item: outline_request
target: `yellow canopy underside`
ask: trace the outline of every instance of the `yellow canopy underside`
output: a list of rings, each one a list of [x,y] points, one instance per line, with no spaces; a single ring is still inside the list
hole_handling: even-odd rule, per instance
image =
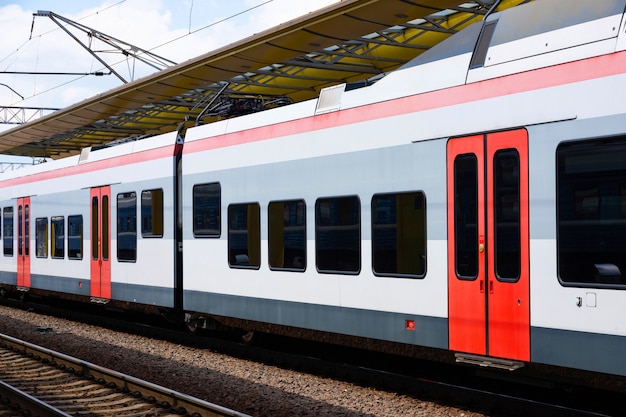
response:
[[[481,20],[494,1],[464,2],[457,0],[421,0],[417,2],[402,0],[344,0],[329,7],[232,44],[109,91],[0,134],[0,153],[55,158],[76,154],[84,147],[102,145],[117,140],[174,131],[186,118],[193,122],[209,101],[219,108],[219,100],[232,104],[243,98],[252,99],[267,107],[273,103],[296,102],[317,97],[322,88],[341,83],[358,82],[395,69],[472,23]],[[497,10],[513,7],[528,0],[502,0]],[[202,119],[203,124],[228,116],[215,111]]]

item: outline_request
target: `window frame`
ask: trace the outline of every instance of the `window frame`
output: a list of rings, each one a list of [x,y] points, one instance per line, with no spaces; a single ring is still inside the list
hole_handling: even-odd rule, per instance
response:
[[[52,259],[65,259],[65,243],[66,239],[65,220],[65,216],[51,216],[50,221],[50,255]],[[55,225],[60,223],[61,227],[61,237],[57,236]],[[60,238],[61,244],[60,252],[57,244]]]
[[[512,148],[498,149],[493,156],[493,222],[494,234],[493,238],[494,264],[494,275],[498,281],[514,283],[519,281],[522,275],[522,249],[521,244],[522,238],[521,217],[521,181],[520,177],[521,161],[518,149]],[[511,172],[511,165],[506,165],[507,161],[514,161],[515,170]]]
[[[13,206],[8,206],[3,208],[2,215],[3,251],[3,255],[6,257],[13,257],[15,250],[15,211]],[[8,231],[6,223],[7,218],[11,218],[10,228]],[[10,242],[10,246],[6,244]]]
[[[68,215],[67,221],[68,225],[67,230],[67,245],[68,259],[73,260],[82,260],[84,256],[84,220],[82,215]],[[77,255],[75,253],[73,256],[71,246],[73,235],[71,235],[72,228],[73,222],[71,221],[76,219],[80,219],[80,226],[79,237],[77,240],[79,243],[79,251]]]
[[[371,199],[371,247],[372,269],[373,274],[378,277],[395,278],[424,279],[427,273],[427,247],[428,243],[427,234],[427,203],[425,191],[420,190],[413,190],[409,191],[389,192],[378,193],[374,194]],[[378,257],[376,252],[378,235],[377,228],[384,229],[392,229],[396,238],[393,250],[395,254],[396,262],[401,255],[397,244],[399,239],[397,231],[401,227],[400,223],[403,219],[410,220],[414,220],[415,224],[420,223],[422,230],[422,236],[416,235],[415,240],[419,239],[423,247],[422,261],[423,265],[423,270],[416,273],[397,272],[398,266],[396,263],[396,272],[377,270],[376,266]],[[420,207],[416,209],[423,212],[421,218],[414,218],[408,219],[407,215],[398,220],[398,216],[398,198],[408,198],[413,197],[415,205],[417,198],[421,198]],[[381,199],[385,197],[395,197],[394,207],[396,211],[391,217],[396,219],[396,223],[391,223],[375,222],[378,218],[377,214],[379,205],[376,205],[376,198]],[[408,251],[406,248],[403,252],[417,253],[417,251]],[[410,245],[410,242],[404,241],[404,245]],[[408,246],[413,250],[416,246]],[[408,262],[403,259],[404,263]]]
[[[361,271],[362,267],[362,207],[359,195],[342,195],[340,196],[329,196],[316,199],[315,206],[315,262],[318,273],[328,274],[359,275]],[[346,253],[356,252],[356,259],[347,261],[346,263],[356,261],[356,268],[345,269],[328,267],[321,265],[323,259],[325,264],[330,257],[326,255],[321,256],[321,243],[322,245],[321,233],[342,233],[342,230],[323,230],[330,227],[343,229],[343,235],[349,235],[350,229],[356,229],[357,235],[355,240],[349,248],[345,249]],[[333,211],[342,210],[331,207],[330,201],[334,201],[340,204],[340,201],[348,202],[349,201],[356,205],[356,222],[336,225],[328,224],[321,224],[323,218],[331,222],[333,215]],[[337,253],[337,248],[323,248],[325,251]],[[337,218],[341,217],[346,218],[345,213],[339,213]],[[347,217],[351,217],[355,214],[351,211]],[[339,240],[331,238],[329,241],[337,242]],[[340,264],[334,259],[335,266]],[[329,266],[334,260],[327,262]],[[323,208],[322,205],[329,205]],[[325,211],[328,213],[321,213]]]
[[[222,200],[221,183],[217,182],[209,182],[205,183],[194,184],[192,191],[192,230],[194,238],[220,238],[222,230]],[[210,205],[209,208],[216,209],[215,213],[208,211],[208,217],[207,217],[209,225],[214,222],[217,228],[200,229],[207,231],[200,232],[196,225],[196,211],[198,207],[196,194],[196,190],[201,187],[216,187],[217,197],[217,204]],[[214,221],[210,221],[213,217],[217,217]],[[199,213],[204,217],[204,211]],[[211,193],[206,195],[211,195]]]
[[[566,287],[626,289],[626,262],[614,261],[626,258],[626,244],[621,252],[611,252],[605,249],[616,247],[609,239],[616,239],[616,242],[622,243],[620,230],[626,232],[626,209],[621,205],[626,203],[626,195],[622,195],[622,191],[626,191],[626,165],[622,158],[626,153],[626,136],[609,138],[568,141],[558,144],[555,153],[555,176],[556,184],[555,195],[557,275],[561,285]],[[597,248],[605,248],[598,253]]]
[[[293,199],[289,200],[284,200],[270,201],[268,204],[268,214],[267,218],[268,230],[268,237],[267,241],[268,249],[268,263],[270,270],[298,272],[305,272],[307,265],[307,226],[306,222],[307,216],[307,206],[304,199]],[[298,229],[302,229],[303,238],[301,254],[296,249],[290,250],[290,259],[293,260],[287,264],[290,266],[285,266],[285,255],[286,251],[285,236],[288,227],[294,230],[296,234]],[[295,204],[296,225],[287,224],[292,217],[291,210],[288,214],[289,219],[285,219],[285,208],[287,204]],[[283,266],[277,266],[274,258],[276,253],[282,250],[282,254]],[[272,206],[283,204],[282,213],[273,213]],[[275,221],[282,224],[281,237],[274,235],[281,226],[273,223]],[[282,245],[274,248],[273,243],[280,239],[282,240]],[[303,266],[297,266],[297,262],[301,262]],[[297,206],[301,204],[302,208]],[[302,218],[300,218],[300,210]]]
[[[36,244],[35,257],[44,259],[49,257],[49,233],[50,223],[48,217],[40,217],[35,219],[35,236]],[[40,224],[45,220],[45,229],[43,232],[43,238],[40,234]],[[45,254],[41,254],[40,247],[40,243],[44,243],[42,249]]]
[[[164,192],[162,188],[155,188],[153,189],[142,190],[141,195],[140,217],[141,221],[141,234],[142,238],[162,238],[164,234]],[[149,207],[150,220],[147,224],[144,217],[148,210]],[[143,203],[148,199],[144,197],[148,193],[150,193],[150,204],[148,205]],[[154,193],[160,194],[160,197],[155,199]],[[149,222],[151,228],[146,227]],[[155,231],[155,222],[157,226]]]
[[[252,269],[256,270],[260,269],[261,263],[261,215],[260,204],[257,202],[250,202],[246,203],[230,203],[227,210],[228,224],[228,241],[227,245],[228,261],[229,267],[235,269]],[[246,208],[244,223],[244,228],[234,228],[233,225],[239,222],[239,216],[236,220],[234,217],[236,208]],[[235,253],[233,257],[233,252],[238,252],[238,248],[233,246],[237,235],[245,235],[246,251],[243,253]],[[247,257],[247,263],[240,263],[235,259],[242,254]],[[250,219],[250,214],[254,215],[257,214],[255,218]],[[251,208],[256,212],[249,213]]]
[[[134,191],[128,191],[126,192],[121,192],[116,195],[116,257],[118,262],[123,263],[133,263],[137,261],[137,253],[138,249],[137,238],[137,193]],[[134,202],[133,216],[130,217],[120,216],[120,200],[127,199]],[[134,254],[134,256],[126,255],[126,252],[121,252],[121,249],[127,249],[120,245],[121,238],[126,236],[120,233],[127,233],[133,243],[128,249],[128,254]],[[126,227],[124,224],[126,221]],[[134,240],[132,237],[134,234]]]

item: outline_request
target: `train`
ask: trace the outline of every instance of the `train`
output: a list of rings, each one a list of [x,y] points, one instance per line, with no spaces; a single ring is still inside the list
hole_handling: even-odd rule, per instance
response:
[[[264,331],[398,352],[419,350],[449,354],[458,362],[514,370],[534,365],[626,377],[626,264],[626,96],[618,92],[626,83],[626,0],[538,0],[500,12],[494,12],[372,84],[355,89],[343,83],[321,90],[318,98],[100,149],[85,148],[81,154],[2,174],[0,182],[1,237],[0,284],[4,290],[47,295],[112,306],[144,307],[179,315],[190,328],[222,325],[249,331]]]

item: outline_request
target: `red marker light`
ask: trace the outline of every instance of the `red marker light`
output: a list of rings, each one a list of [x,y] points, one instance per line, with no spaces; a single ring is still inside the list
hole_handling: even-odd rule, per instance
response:
[[[415,329],[415,321],[413,320],[405,320],[405,329],[407,330],[414,331]]]

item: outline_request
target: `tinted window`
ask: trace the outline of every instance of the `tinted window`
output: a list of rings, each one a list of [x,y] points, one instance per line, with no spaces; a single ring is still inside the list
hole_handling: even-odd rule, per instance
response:
[[[426,269],[426,213],[425,198],[423,192],[409,192],[411,193],[387,194],[375,195],[372,199],[372,259],[374,272],[378,275],[409,277],[424,277]]]
[[[559,276],[562,282],[595,286],[626,284],[626,201],[626,138],[616,140],[602,140],[567,143],[560,146],[557,150],[557,212],[558,234],[557,240]]]
[[[83,255],[83,217],[80,215],[75,215],[71,216],[68,216],[68,259],[82,259]]]
[[[36,256],[44,258],[48,256],[48,218],[36,218]]]
[[[475,154],[464,154],[456,157],[454,163],[454,199],[455,203],[454,212],[456,274],[461,279],[476,279],[478,272],[478,164]]]
[[[65,221],[64,217],[60,216],[56,216],[51,218],[51,254],[52,258],[60,259],[64,258],[65,226]]]
[[[357,274],[360,270],[361,247],[360,224],[360,202],[357,196],[322,198],[316,201],[315,213],[316,259],[317,268],[321,272],[340,272]]]
[[[91,244],[92,260],[99,260],[99,246],[100,242],[99,229],[99,221],[100,223],[99,214],[99,206],[98,197],[93,196],[91,204]]]
[[[494,156],[494,217],[495,233],[494,242],[496,258],[495,271],[498,279],[504,281],[515,281],[520,278],[521,258],[520,195],[520,160],[518,151],[513,148],[496,152]]]
[[[24,250],[25,256],[29,256],[30,254],[29,247],[30,249],[30,222],[29,205],[24,205]]]
[[[102,195],[101,220],[101,246],[102,244],[101,254],[102,260],[108,260],[109,258],[110,231],[109,218],[109,210],[110,206],[109,201],[109,195]]]
[[[23,255],[23,247],[21,242],[24,240],[23,233],[23,206],[19,205],[18,206],[18,257],[24,256]]]
[[[260,206],[256,203],[249,203],[247,204],[233,204],[228,207],[228,242],[229,264],[232,267],[249,267],[258,268],[260,265]]]
[[[14,231],[13,229],[14,225],[14,220],[13,207],[5,207],[3,210],[3,251],[5,256],[13,256],[14,247],[13,243]]]
[[[117,195],[117,256],[119,261],[135,261],[137,257],[137,226],[136,222],[137,200],[135,191],[126,193],[121,193]]]
[[[194,236],[201,237],[219,237],[221,234],[221,189],[219,183],[199,184],[193,187],[193,230]]]
[[[304,271],[306,267],[306,206],[303,200],[271,202],[268,207],[268,238],[269,264],[272,269],[283,269],[299,271]]]
[[[163,189],[156,189],[154,190],[143,190],[141,196],[141,223],[142,237],[163,237]]]

